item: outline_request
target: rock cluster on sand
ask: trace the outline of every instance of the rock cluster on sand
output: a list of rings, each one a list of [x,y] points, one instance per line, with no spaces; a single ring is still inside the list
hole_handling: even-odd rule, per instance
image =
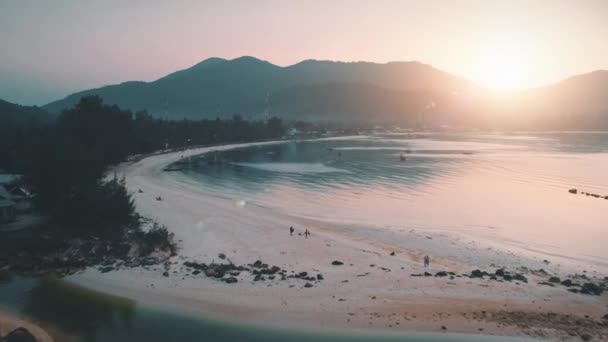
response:
[[[306,272],[300,272],[288,271],[277,266],[270,266],[260,260],[247,265],[236,265],[232,263],[225,264],[212,262],[211,264],[199,263],[190,261],[184,262],[184,266],[193,269],[192,274],[196,275],[202,272],[205,276],[219,280],[229,284],[238,282],[237,276],[239,276],[243,273],[248,273],[254,277],[252,281],[280,280],[295,279],[299,279],[307,281],[304,287],[312,287],[311,282],[321,282],[324,278],[322,274],[310,275]]]
[[[604,196],[595,193],[583,192],[581,190],[580,194],[596,198],[608,200],[608,195]],[[578,190],[574,188],[573,189],[569,189],[568,192],[572,194],[578,194]]]

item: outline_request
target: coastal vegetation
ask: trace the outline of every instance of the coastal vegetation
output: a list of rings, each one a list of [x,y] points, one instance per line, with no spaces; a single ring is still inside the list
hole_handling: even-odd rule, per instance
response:
[[[282,119],[273,117],[265,121],[247,121],[237,114],[230,120],[172,121],[154,118],[142,111],[136,113],[105,104],[99,96],[82,97],[75,106],[56,117],[39,115],[43,111],[34,107],[7,107],[0,117],[4,118],[2,131],[11,133],[2,136],[0,168],[23,176],[19,182],[26,184],[35,192],[35,211],[50,218],[43,228],[30,230],[27,237],[20,234],[17,242],[4,239],[0,263],[16,273],[35,275],[51,273],[61,275],[70,274],[88,266],[99,265],[102,272],[110,270],[115,261],[121,260],[129,266],[158,263],[177,252],[177,247],[172,234],[164,227],[141,216],[136,212],[132,195],[126,187],[124,179],[115,173],[108,175],[109,169],[133,156],[203,145],[282,138],[285,132]],[[27,120],[23,119],[23,112],[34,113]],[[16,115],[22,119],[13,120]]]

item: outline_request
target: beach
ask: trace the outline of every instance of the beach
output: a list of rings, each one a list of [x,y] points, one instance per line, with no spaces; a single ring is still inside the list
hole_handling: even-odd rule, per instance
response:
[[[71,282],[100,291],[142,302],[176,308],[205,316],[256,325],[307,330],[379,330],[406,334],[410,332],[445,332],[578,340],[584,334],[606,339],[606,327],[600,324],[607,313],[608,295],[590,296],[567,291],[561,286],[544,286],[550,275],[564,278],[573,275],[576,270],[547,262],[540,256],[520,254],[499,246],[452,236],[441,232],[405,227],[389,229],[306,218],[248,203],[244,200],[211,195],[174,172],[162,171],[171,163],[201,154],[249,146],[277,144],[281,141],[200,148],[155,155],[121,165],[111,172],[125,177],[126,185],[133,194],[137,210],[141,215],[164,225],[174,234],[179,246],[178,256],[170,258],[167,277],[162,266],[126,268],[107,273],[92,269],[68,278]],[[308,281],[297,278],[256,280],[244,271],[237,277],[238,282],[230,284],[193,272],[184,262],[252,264],[258,261],[296,274],[302,272],[322,280]],[[468,277],[476,268],[493,274],[498,269],[525,276],[528,282]],[[578,319],[585,323],[571,337],[568,333]],[[430,268],[423,267],[424,255],[431,255]],[[311,232],[309,239],[303,236],[305,228]],[[289,232],[291,225],[296,229],[292,237]],[[599,273],[588,277],[602,279]],[[542,268],[546,273],[532,272]]]

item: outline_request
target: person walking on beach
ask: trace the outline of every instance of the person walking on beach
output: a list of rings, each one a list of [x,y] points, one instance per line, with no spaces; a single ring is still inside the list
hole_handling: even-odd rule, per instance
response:
[[[425,269],[427,267],[429,267],[430,263],[430,259],[428,255],[425,255],[424,258],[424,265]]]
[[[305,229],[305,233],[304,233],[306,240],[310,235],[310,231],[309,233],[308,229]]]
[[[293,236],[294,230],[293,226],[291,226],[289,230],[290,230],[290,236]]]

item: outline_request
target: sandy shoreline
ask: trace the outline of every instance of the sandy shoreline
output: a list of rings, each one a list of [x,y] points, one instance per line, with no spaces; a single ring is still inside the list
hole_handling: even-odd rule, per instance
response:
[[[173,258],[169,277],[162,277],[162,269],[124,269],[104,274],[92,269],[68,279],[74,282],[101,291],[149,303],[171,306],[220,318],[267,326],[322,329],[377,329],[401,332],[419,331],[454,332],[491,334],[513,336],[568,337],[565,332],[549,327],[517,327],[506,319],[490,319],[481,313],[513,312],[522,312],[534,315],[549,312],[599,319],[607,312],[608,296],[587,296],[570,293],[559,287],[537,286],[535,275],[527,274],[530,284],[463,278],[413,277],[409,275],[426,271],[422,266],[422,255],[431,255],[432,263],[429,272],[447,271],[467,273],[476,268],[491,271],[491,264],[515,271],[523,265],[531,269],[543,268],[554,274],[559,274],[559,268],[508,251],[475,244],[437,232],[418,231],[414,228],[348,226],[300,218],[243,203],[236,199],[212,197],[173,173],[161,171],[165,166],[184,157],[255,144],[243,144],[203,148],[148,157],[138,161],[121,165],[116,171],[125,176],[127,186],[134,195],[138,212],[167,226],[180,242],[179,257]],[[323,274],[324,280],[309,288],[299,279],[257,282],[243,274],[235,284],[227,284],[201,275],[195,276],[183,265],[184,261],[209,262],[218,260],[218,253],[223,253],[236,264],[243,265],[259,260],[289,270]],[[313,233],[309,240],[297,235],[305,226]],[[289,225],[296,227],[296,235],[291,237],[288,232]],[[332,266],[332,260],[343,261],[343,266]]]

